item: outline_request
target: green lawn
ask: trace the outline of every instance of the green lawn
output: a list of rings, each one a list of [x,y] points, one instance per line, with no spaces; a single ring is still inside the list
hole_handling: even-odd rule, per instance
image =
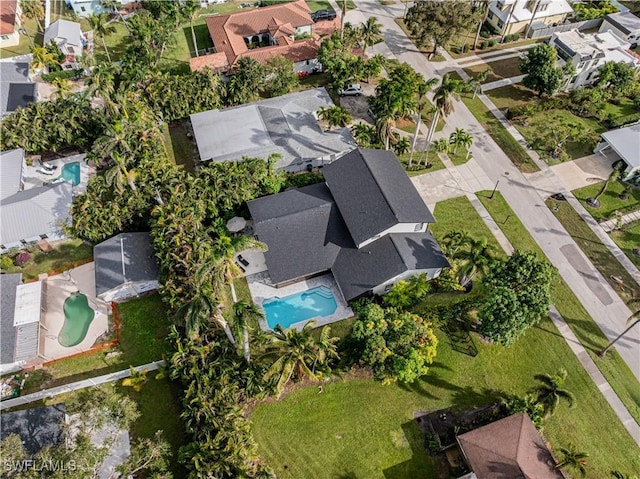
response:
[[[539,170],[537,166],[523,148],[493,115],[479,98],[471,98],[463,95],[462,100],[472,113],[502,150],[521,171],[527,173],[534,172]]]
[[[315,12],[319,10],[334,10],[328,0],[306,0],[306,2],[312,12]],[[355,4],[352,0],[347,0],[347,10],[351,10],[357,8]],[[337,0],[336,2],[340,8],[342,8],[342,0]]]
[[[114,26],[115,32],[110,34],[105,37],[105,41],[110,57],[112,61],[118,61],[124,54],[129,44],[129,34],[124,24],[120,22],[114,22],[109,24]],[[107,61],[107,58],[101,38],[94,36],[94,54],[97,62],[103,62]],[[90,29],[86,21],[81,22],[83,31],[86,31]]]
[[[172,122],[168,127],[168,136],[166,131],[164,137],[165,142],[169,156],[178,165],[182,165],[186,171],[195,172],[194,153],[195,155],[193,142],[187,136],[187,129],[183,121]]]
[[[60,360],[35,373],[24,388],[29,392],[40,389],[41,385],[46,381],[46,387],[52,387],[125,369],[131,365],[136,366],[162,359],[166,345],[164,340],[168,333],[170,322],[167,316],[166,307],[161,301],[159,295],[155,294],[137,299],[118,305],[122,318],[121,344],[113,350]],[[106,354],[114,350],[122,353],[108,360]]]
[[[523,84],[515,84],[513,85],[508,85],[488,91],[486,94],[496,106],[500,110],[504,111],[511,108],[524,106],[532,102],[535,102],[537,97],[535,93],[522,85]]]
[[[592,359],[635,419],[640,423],[640,384],[626,364],[614,349],[609,352],[606,358],[602,358],[597,354],[608,342],[605,336],[564,281],[557,275],[552,294],[552,300],[557,309],[576,335]],[[493,200],[488,200],[489,192],[480,192],[478,197],[499,225],[513,246],[524,251],[533,251],[544,258],[543,252],[498,192],[495,195]]]
[[[464,164],[471,158],[468,155],[468,151],[463,147],[459,147],[455,151],[453,150],[447,153],[447,155],[454,165],[459,166]]]
[[[368,379],[350,379],[325,385],[322,395],[315,386],[302,388],[279,401],[259,404],[252,412],[253,430],[261,454],[281,478],[313,477],[318,478],[443,478],[437,462],[425,454],[423,439],[412,422],[414,412],[450,407],[465,409],[490,403],[503,394],[523,393],[534,384],[533,375],[565,367],[570,374],[566,386],[576,395],[578,406],[572,410],[561,404],[559,411],[546,423],[545,437],[555,449],[571,442],[589,453],[588,478],[605,478],[613,468],[630,472],[640,469],[637,447],[549,320],[545,320],[537,327],[530,330],[511,348],[491,346],[475,340],[479,353],[475,358],[453,351],[445,335],[438,331],[438,355],[428,375],[413,385],[384,385]],[[475,237],[492,237],[465,197],[437,204],[435,212],[438,222],[430,227],[437,237],[449,229],[463,226]],[[607,424],[607,434],[602,434],[602,424]],[[451,295],[462,299],[465,295]]]
[[[429,162],[432,166],[429,168],[411,171],[407,171],[407,175],[411,177],[433,172],[445,168],[445,167],[435,151],[433,149],[429,151]],[[414,151],[413,164],[415,165],[417,161],[419,161],[424,164],[424,151]],[[407,169],[410,153],[404,153],[397,156],[403,166]]]
[[[181,390],[180,385],[172,382],[168,379],[155,380],[154,373],[149,373],[149,379],[140,392],[136,392],[129,388],[119,387],[119,393],[128,395],[137,402],[141,416],[131,427],[130,432],[132,441],[141,438],[152,438],[157,430],[162,430],[164,438],[171,444],[172,456],[170,460],[170,470],[176,478],[187,476],[187,471],[178,461],[180,447],[186,445],[188,439],[180,415],[182,408],[180,402]]]
[[[616,230],[610,233],[611,237],[633,263],[640,268],[640,258],[632,254],[632,249],[640,247],[640,222],[634,222],[626,225],[625,224],[622,230]]]
[[[466,73],[470,76],[473,77],[483,71],[489,67],[493,70],[487,77],[487,80],[483,83],[488,83],[502,79],[509,78],[521,75],[521,72],[519,67],[521,59],[518,57],[514,57],[498,61],[490,62],[490,58],[486,59],[487,63],[483,63],[468,67],[463,68]]]
[[[627,302],[634,297],[627,291],[621,291],[610,277],[615,276],[620,277],[627,286],[637,291],[636,296],[640,293],[640,289],[634,279],[618,261],[569,203],[565,201],[559,201],[549,198],[546,203],[563,226],[602,275],[616,291],[623,301]],[[629,305],[631,309],[636,311],[640,309],[640,305]]]
[[[27,249],[31,255],[31,260],[20,267],[15,266],[2,272],[11,273],[22,273],[24,281],[36,279],[40,273],[57,274],[65,270],[73,268],[76,265],[85,263],[89,261],[93,258],[93,246],[90,244],[78,239],[73,239],[60,242],[56,244],[52,251],[45,253],[34,246]],[[15,253],[7,254],[13,259]]]
[[[586,199],[596,196],[603,185],[603,182],[592,184],[582,188],[573,191],[574,196],[579,199],[594,218],[599,222],[614,218],[616,210],[622,213],[628,213],[640,209],[640,190],[636,189],[632,189],[627,200],[620,199],[619,195],[624,191],[624,184],[618,181],[612,181],[605,192],[599,197],[600,207],[594,208],[586,204]]]

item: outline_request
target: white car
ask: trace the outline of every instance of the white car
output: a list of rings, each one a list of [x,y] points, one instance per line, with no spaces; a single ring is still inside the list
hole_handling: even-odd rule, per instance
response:
[[[362,95],[362,89],[360,85],[358,84],[350,84],[352,85],[347,85],[345,88],[338,90],[338,95],[342,97],[343,96],[358,96]]]

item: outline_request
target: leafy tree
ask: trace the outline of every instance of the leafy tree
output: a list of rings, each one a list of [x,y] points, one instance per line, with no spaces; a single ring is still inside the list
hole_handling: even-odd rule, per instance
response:
[[[251,101],[256,98],[263,85],[265,74],[264,67],[254,59],[249,57],[243,57],[238,60],[238,65],[236,70],[227,85],[227,102],[232,105],[243,104]]]
[[[340,106],[334,105],[328,107],[321,107],[317,113],[319,118],[327,122],[329,129],[340,126],[345,126],[353,120],[348,110]]]
[[[533,132],[530,142],[532,147],[547,154],[552,158],[570,159],[566,149],[567,144],[571,142],[582,142],[596,144],[599,134],[592,125],[572,115],[550,114],[546,115],[539,115],[531,120],[527,120],[528,124]]]
[[[522,73],[526,75],[523,80],[523,84],[527,87],[537,92],[539,97],[545,94],[551,97],[561,87],[563,79],[565,75],[561,68],[556,67],[557,59],[557,52],[554,47],[546,43],[542,43],[529,50],[522,59],[520,63],[520,69]]]
[[[264,88],[266,93],[271,97],[283,95],[290,92],[299,85],[299,80],[293,64],[289,59],[281,56],[277,56],[268,60],[265,69],[265,77]]]
[[[315,323],[309,320],[300,331],[294,328],[284,328],[278,324],[274,329],[260,361],[271,363],[265,375],[264,380],[276,379],[275,390],[279,397],[287,383],[291,380],[300,380],[307,378],[314,380],[318,379],[323,371],[330,371],[330,361],[339,358],[336,349],[337,337],[330,337],[330,326],[323,327],[319,339],[315,338],[312,332]]]
[[[397,381],[411,383],[428,372],[428,366],[435,358],[438,341],[429,323],[419,316],[409,312],[399,312],[393,308],[385,309],[371,302],[366,302],[356,307],[357,317],[351,336],[359,353],[359,357],[361,362],[372,367],[375,377],[385,383]]]
[[[587,0],[589,1],[572,4],[577,20],[580,21],[588,20],[597,18],[601,18],[608,14],[617,12],[618,8],[612,4],[610,0]]]
[[[101,40],[109,63],[111,63],[111,58],[106,44],[105,37],[113,33],[115,33],[116,29],[114,25],[108,24],[109,20],[109,15],[106,13],[97,14],[92,14],[86,19],[94,33],[94,37],[100,38]]]
[[[530,391],[537,395],[537,400],[544,408],[545,416],[552,416],[561,400],[565,400],[570,407],[573,406],[575,399],[572,393],[568,390],[563,388],[568,374],[564,368],[560,368],[554,375],[546,374],[538,374],[533,377],[540,383]]]
[[[493,342],[504,345],[512,345],[525,330],[539,322],[543,316],[547,314],[551,303],[550,292],[553,270],[552,266],[544,260],[540,260],[534,253],[523,253],[516,250],[510,258],[506,261],[495,264],[485,277],[485,284],[489,293],[484,303],[480,306],[478,314],[481,321],[477,330]]]
[[[567,447],[560,447],[559,450],[561,459],[556,465],[557,469],[567,468],[578,473],[582,477],[586,477],[586,467],[587,461],[585,460],[589,457],[588,453],[580,451],[572,444]]]
[[[322,65],[324,70],[329,74],[330,82],[334,88],[338,89],[342,88],[346,85],[352,83],[358,79],[363,70],[364,60],[353,53],[352,48],[349,44],[345,44],[340,37],[340,33],[336,31],[329,37],[325,38],[322,42],[318,51],[318,59]]]
[[[423,0],[416,3],[408,10],[405,21],[419,47],[433,45],[433,54],[437,54],[437,48],[448,44],[455,38],[469,31],[478,21],[483,13],[475,8],[471,2],[452,0],[444,2],[439,0]]]
[[[503,401],[507,412],[510,415],[521,413],[526,413],[529,417],[534,425],[538,429],[542,429],[544,416],[544,406],[540,403],[538,401],[535,395],[530,394],[526,394],[523,396],[513,396]]]
[[[598,79],[596,83],[596,87],[602,89],[609,89],[617,97],[626,95],[634,88],[638,88],[637,80],[638,76],[638,72],[632,65],[622,62],[607,62],[598,69]]]
[[[55,53],[51,52],[44,47],[33,47],[32,50],[32,58],[30,64],[30,68],[31,72],[34,72],[51,66],[58,65],[57,60],[57,56]]]
[[[56,90],[53,95],[57,98],[63,98],[67,96],[72,93],[72,86],[69,80],[65,78],[55,78],[52,83]]]
[[[143,472],[145,477],[149,477],[155,479],[171,479],[172,475],[168,471],[170,464],[171,450],[171,446],[164,438],[161,431],[156,431],[154,438],[139,438],[131,445],[130,454],[126,461],[116,468],[117,472],[123,477],[142,477]]]
[[[366,51],[367,47],[372,46],[379,42],[383,40],[382,33],[382,26],[376,17],[368,17],[366,21],[360,26],[360,39],[362,43],[363,47],[363,56],[366,55]]]

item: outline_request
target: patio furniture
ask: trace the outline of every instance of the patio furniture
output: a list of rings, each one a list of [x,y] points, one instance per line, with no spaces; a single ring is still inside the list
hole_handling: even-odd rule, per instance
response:
[[[250,263],[240,255],[238,257],[238,261],[240,261],[240,263],[246,267],[249,266]]]

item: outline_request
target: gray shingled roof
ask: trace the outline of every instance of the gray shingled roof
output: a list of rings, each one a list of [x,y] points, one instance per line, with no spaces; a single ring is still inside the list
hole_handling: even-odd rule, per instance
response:
[[[28,409],[7,413],[0,414],[0,439],[3,439],[10,434],[18,434],[22,440],[25,448],[30,455],[34,455],[46,446],[54,446],[60,443],[62,439],[63,427],[66,411],[65,405],[61,403],[54,405]]]
[[[2,218],[0,226],[0,244],[7,244],[60,230],[60,226],[68,222],[72,200],[72,184],[65,181],[21,191],[13,195],[0,200],[0,211]]]
[[[18,273],[16,274],[0,274],[0,364],[7,364],[15,362],[14,356],[16,341],[16,329],[13,324],[16,298],[16,287],[22,283],[22,275]]]
[[[152,244],[151,234],[143,232],[136,233],[123,233],[115,236],[99,244],[94,247],[95,277],[97,296],[125,283],[130,282],[134,283],[138,282],[158,280],[159,271]]]
[[[249,209],[254,222],[255,231],[261,241],[270,246],[265,256],[271,279],[275,284],[329,270],[333,264],[341,247],[354,247],[330,193],[325,184],[321,183],[287,191],[248,202]]]
[[[22,174],[22,170],[24,158],[24,150],[20,149],[11,150],[0,152],[0,200],[17,193],[21,188]]]
[[[298,160],[305,159],[309,160],[341,154],[356,147],[348,128],[338,128],[328,132],[321,129],[314,114],[319,108],[334,106],[333,102],[324,88],[319,88],[277,97],[223,110],[212,110],[191,115],[191,121],[200,156],[203,161],[236,161],[246,157],[256,157],[265,158],[272,153],[280,154],[282,158],[276,163],[276,167],[283,168]]]
[[[389,234],[359,249],[353,248],[342,248],[331,270],[346,300],[354,299],[393,278],[408,271],[414,270],[435,269],[450,266],[430,232],[423,233],[399,233]]]
[[[605,17],[605,21],[606,21],[613,25],[621,31],[628,35],[635,32],[640,31],[640,18],[628,11],[627,12],[608,14]]]
[[[340,159],[325,167],[323,171],[326,182],[355,243],[360,244],[381,233],[397,223],[433,223],[435,219],[413,185],[393,153],[385,150],[359,149],[351,152]]]
[[[66,40],[61,43],[65,43],[82,49],[82,40],[83,40],[81,27],[80,23],[70,21],[62,19],[59,19],[53,23],[45,30],[44,39],[44,44],[47,45],[52,40],[59,39]]]
[[[36,100],[36,84],[30,81],[28,77],[29,69],[29,62],[5,60],[0,62],[0,117],[14,111],[20,106],[24,106]]]

